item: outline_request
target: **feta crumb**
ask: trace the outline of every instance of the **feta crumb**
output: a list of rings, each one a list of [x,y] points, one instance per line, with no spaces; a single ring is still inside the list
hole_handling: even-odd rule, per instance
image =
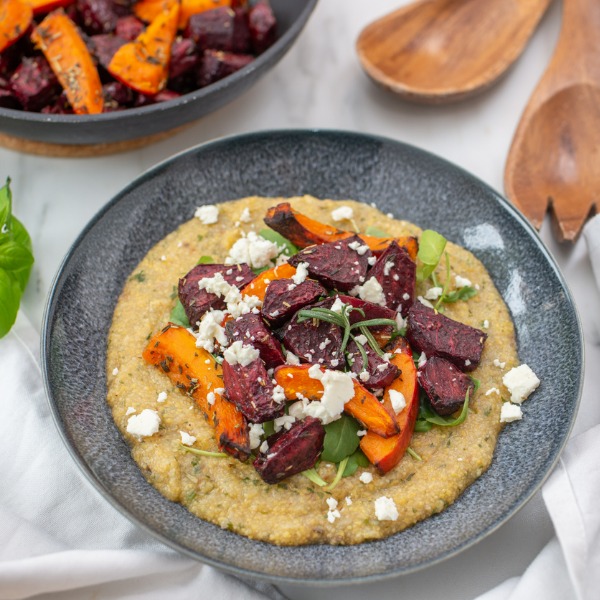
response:
[[[390,388],[389,393],[389,398],[393,409],[395,414],[399,414],[406,406],[406,400],[404,395],[399,391]]]
[[[264,435],[264,430],[262,424],[255,424],[251,423],[249,426],[249,441],[250,449],[255,449],[259,447],[261,443],[261,436]]]
[[[358,437],[362,437],[367,434],[367,430],[366,429],[364,430],[359,430],[357,431],[357,435]]]
[[[337,296],[330,310],[339,314],[341,314],[343,309],[344,309],[345,305],[338,296]]]
[[[386,261],[386,262],[384,265],[384,269],[383,273],[385,277],[389,276],[391,269],[395,266],[393,261]]]
[[[443,288],[438,286],[430,288],[426,293],[425,296],[426,299],[431,300],[436,300],[441,296],[443,292]]]
[[[338,371],[326,370],[323,372],[319,366],[315,364],[310,367],[308,371],[309,376],[313,379],[320,380],[324,390],[320,401],[315,401],[303,403],[300,407],[296,407],[295,411],[300,414],[293,413],[290,406],[290,414],[299,418],[303,416],[312,416],[321,420],[323,424],[327,424],[339,418],[343,412],[345,403],[349,401],[354,395],[354,386],[352,378],[349,374]]]
[[[259,358],[259,351],[253,347],[248,345],[244,345],[243,342],[239,340],[235,342],[228,348],[224,352],[224,358],[229,364],[233,366],[238,364],[243,367],[247,366],[255,360]]]
[[[286,398],[285,393],[283,387],[279,385],[275,385],[272,396],[274,403],[275,401],[278,405],[284,402]]]
[[[167,393],[164,391],[163,391],[159,393],[157,397],[157,402],[162,403],[166,401],[167,397]]]
[[[192,446],[195,442],[197,438],[191,435],[184,431],[179,431],[179,432],[181,436],[181,443],[184,445],[188,446]]]
[[[335,519],[341,517],[340,511],[336,509],[334,510],[329,510],[327,514],[327,518],[330,523],[334,523]]]
[[[296,420],[295,416],[287,415],[283,415],[275,419],[274,420],[274,428],[275,432],[279,432],[282,428],[288,431]]]
[[[398,329],[402,329],[406,327],[406,320],[403,318],[401,313],[397,311],[395,319]]]
[[[345,499],[346,505],[348,506],[352,505],[352,500],[350,496],[346,496]]]
[[[489,320],[485,319],[487,320],[484,320],[482,325],[484,329],[488,329],[489,327]]]
[[[382,521],[386,520],[395,521],[398,519],[399,515],[397,508],[394,501],[390,498],[385,496],[381,496],[375,500],[375,513],[378,520]]]
[[[294,284],[298,285],[305,281],[308,275],[308,263],[304,262],[300,262],[296,268],[296,273],[292,277]]]
[[[286,364],[291,365],[299,365],[300,361],[298,357],[294,354],[291,352],[289,350],[286,354]]]
[[[390,212],[386,214],[387,217],[391,219],[395,218],[394,217],[393,213]]]
[[[126,416],[128,416],[135,413],[136,411],[137,410],[133,407],[128,407],[126,412]]]
[[[118,375],[119,371],[119,369],[115,367],[112,372],[113,377],[114,376]]]
[[[375,256],[370,256],[372,257],[368,257],[367,261],[369,266],[373,266],[376,263],[377,259]]]
[[[324,350],[330,343],[331,345],[331,339],[327,338],[324,341],[319,344],[319,348],[320,350]]]
[[[215,340],[221,345],[226,345],[228,341],[225,330],[221,325],[225,317],[225,312],[211,309],[204,314],[199,324],[199,328],[196,337],[196,347],[201,347],[209,352],[213,352],[215,347]],[[210,365],[210,359],[207,359],[208,363]]]
[[[347,206],[343,206],[336,209],[331,212],[331,216],[334,221],[351,220],[354,216],[352,208]]]
[[[365,345],[369,342],[368,341],[365,335],[361,334],[357,336],[355,336],[355,342],[356,342],[364,346]]]
[[[365,471],[360,475],[359,479],[362,483],[367,484],[371,483],[373,480],[373,476],[370,472],[366,471]]]
[[[422,296],[418,296],[418,300],[425,306],[433,309],[434,307],[431,302],[430,302]]]
[[[160,417],[157,411],[149,409],[145,409],[138,415],[133,415],[129,417],[127,425],[127,432],[138,437],[150,437],[158,431],[160,423]]]
[[[326,499],[326,502],[329,508],[329,510],[334,510],[338,505],[338,501],[334,498],[330,497]]]
[[[504,402],[501,409],[500,420],[501,423],[507,423],[512,422],[516,420],[521,420],[523,416],[521,408],[518,404],[513,404],[509,402]]]
[[[363,382],[365,382],[369,381],[370,377],[370,375],[368,371],[364,370],[362,371],[361,371],[359,375],[359,379]]]
[[[472,285],[472,282],[467,278],[465,278],[459,275],[455,275],[455,284],[457,288],[459,288],[468,287]]]
[[[423,366],[424,366],[427,361],[427,357],[425,353],[423,351],[419,357],[417,366],[419,369]]]
[[[375,277],[370,277],[363,285],[354,287],[350,292],[353,295],[358,296],[363,300],[368,301],[381,306],[386,306],[386,301],[382,286]]]
[[[498,388],[494,387],[492,387],[484,394],[487,396],[488,396],[494,393],[500,395],[500,391]]]
[[[162,255],[160,258],[161,261],[164,262],[168,259],[167,258],[166,255]]]
[[[410,299],[410,294],[405,292],[402,297],[404,301],[405,300],[406,301]]]
[[[510,402],[520,404],[539,386],[540,381],[530,367],[525,363],[508,371],[503,377],[503,383],[511,394]]]
[[[207,403],[212,406],[215,403],[216,397],[214,392],[208,392],[207,397]]]
[[[493,365],[501,369],[505,368],[506,363],[505,362],[501,362],[498,358],[495,358],[493,361]]]
[[[259,448],[260,452],[264,454],[265,454],[268,452],[269,448],[269,446],[266,440],[262,442]]]
[[[465,363],[465,367],[467,367],[471,365],[472,364],[470,360],[471,359],[466,359],[464,365]]]
[[[246,223],[250,222],[252,220],[250,212],[248,207],[245,207],[242,212],[239,218],[239,221]]]
[[[219,210],[217,206],[213,205],[205,205],[197,208],[194,214],[195,217],[200,219],[203,224],[208,225],[217,223],[218,221]]]
[[[281,250],[276,244],[261,237],[251,230],[247,235],[244,235],[235,242],[231,248],[228,255],[225,260],[225,264],[235,264],[246,263],[253,268],[261,268],[267,266],[272,266],[272,259],[276,258]]]

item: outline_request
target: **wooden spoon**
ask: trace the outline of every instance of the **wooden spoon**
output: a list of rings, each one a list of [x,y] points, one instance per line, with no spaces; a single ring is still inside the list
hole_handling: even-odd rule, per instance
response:
[[[549,205],[552,209],[556,238],[560,241],[576,241],[586,219],[597,211],[600,194],[600,2],[596,0],[564,0],[562,29],[558,44],[551,62],[529,101],[515,134],[505,168],[505,191],[514,204],[539,228]]]
[[[365,71],[377,83],[411,100],[430,103],[441,103],[462,99],[486,88],[499,78],[521,53],[551,0],[421,0],[402,8],[368,25],[361,33],[357,41],[357,52]]]

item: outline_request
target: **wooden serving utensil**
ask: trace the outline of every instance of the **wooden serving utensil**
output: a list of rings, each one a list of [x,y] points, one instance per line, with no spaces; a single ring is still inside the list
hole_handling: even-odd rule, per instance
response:
[[[600,194],[600,2],[596,0],[564,0],[562,30],[553,58],[524,111],[514,137],[505,168],[505,191],[508,196],[536,227],[540,228],[549,204],[552,210],[555,235],[559,241],[575,241],[588,217],[597,211]]]
[[[517,59],[547,8],[552,0],[420,0],[387,15],[364,28],[357,40],[357,53],[364,69],[375,82],[408,99],[428,103],[440,103],[458,100],[479,92],[494,83]]]

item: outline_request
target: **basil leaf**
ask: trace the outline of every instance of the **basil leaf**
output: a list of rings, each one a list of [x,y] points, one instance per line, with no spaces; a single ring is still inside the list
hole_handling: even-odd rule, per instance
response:
[[[388,233],[376,226],[368,226],[365,231],[365,234],[370,236],[377,237],[386,238],[391,236]]]
[[[201,264],[213,264],[214,262],[213,258],[212,257],[207,255],[202,255],[199,259],[196,264],[198,265]]]
[[[326,425],[325,430],[324,448],[320,459],[334,463],[338,463],[345,458],[353,454],[358,447],[360,440],[357,434],[360,428],[358,421],[347,415],[342,415],[341,418]]]
[[[447,240],[438,233],[432,230],[424,230],[419,241],[419,248],[417,256],[418,261],[417,268],[417,281],[421,282],[428,278],[433,272],[437,266],[443,254]]]
[[[359,448],[358,450],[348,457],[348,461],[344,470],[342,477],[347,477],[353,475],[357,471],[358,467],[365,467],[369,465],[369,460]]]
[[[13,275],[19,282],[22,291],[24,291],[28,281],[34,260],[31,239],[28,233],[23,225],[16,217],[12,216],[12,235],[13,241],[21,245],[29,254],[31,261],[27,258],[22,265],[13,271]]]
[[[19,306],[22,293],[19,282],[6,271],[0,268],[0,338],[7,334],[15,322]]]
[[[14,271],[18,269],[29,267],[33,264],[33,257],[30,251],[26,248],[13,240],[9,240],[0,245],[0,269],[7,271]]]
[[[5,234],[7,234],[11,229],[11,221],[12,199],[10,188],[10,179],[7,179],[7,184],[0,189],[0,243],[2,243]]]
[[[169,320],[173,323],[182,327],[189,328],[190,324],[181,301],[178,299],[170,314]]]
[[[276,244],[279,247],[284,247],[283,253],[287,255],[287,256],[291,256],[298,253],[299,249],[287,239],[277,232],[269,228],[259,230],[259,235],[265,239]]]

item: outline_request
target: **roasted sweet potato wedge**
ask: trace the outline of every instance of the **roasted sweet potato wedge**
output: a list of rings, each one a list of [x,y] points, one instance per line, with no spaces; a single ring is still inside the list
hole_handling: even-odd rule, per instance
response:
[[[0,52],[20,39],[27,31],[32,21],[33,15],[31,6],[26,1],[18,0],[4,0],[0,4]]]
[[[354,397],[344,405],[345,411],[356,419],[368,429],[384,437],[389,437],[398,433],[399,429],[395,419],[374,396],[358,382],[354,380]],[[287,399],[295,401],[298,393],[311,400],[319,400],[323,393],[323,386],[319,380],[311,378],[307,373],[311,365],[284,365],[275,369],[274,376],[277,383],[283,388]]]
[[[246,460],[250,453],[248,427],[245,418],[235,406],[224,398],[223,391],[222,368],[208,352],[195,346],[195,337],[184,328],[170,324],[151,339],[143,353],[144,360],[164,372],[181,391],[191,397],[215,430],[215,437],[220,448],[240,460]]]
[[[258,275],[241,290],[242,295],[252,295],[257,297],[261,300],[264,300],[267,287],[274,280],[286,278],[291,278],[296,272],[296,268],[288,263],[283,264],[264,271]]]
[[[370,431],[361,439],[360,448],[370,461],[383,474],[388,472],[400,462],[410,444],[419,409],[419,389],[417,383],[417,372],[409,346],[403,338],[398,338],[394,347],[388,350],[394,352],[391,362],[399,369],[400,374],[384,392],[384,405],[388,411],[394,412],[390,398],[390,391],[394,390],[403,394],[406,401],[406,407],[395,416],[400,430],[399,434],[386,438],[380,436]]]

